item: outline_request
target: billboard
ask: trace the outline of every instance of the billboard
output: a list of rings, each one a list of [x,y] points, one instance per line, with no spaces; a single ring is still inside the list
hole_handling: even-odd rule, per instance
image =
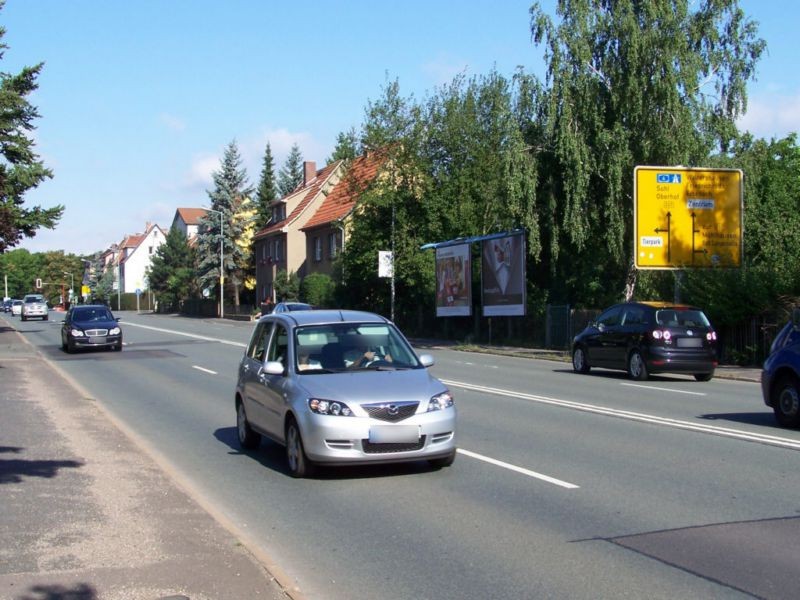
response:
[[[741,170],[638,166],[634,173],[634,238],[635,266],[639,269],[668,269],[730,267],[741,267],[743,251],[743,174]]]
[[[524,316],[526,309],[526,266],[525,239],[523,234],[516,234],[482,241],[482,294],[483,316]]]
[[[436,248],[436,316],[470,316],[472,303],[471,294],[471,275],[470,244],[461,244]]]

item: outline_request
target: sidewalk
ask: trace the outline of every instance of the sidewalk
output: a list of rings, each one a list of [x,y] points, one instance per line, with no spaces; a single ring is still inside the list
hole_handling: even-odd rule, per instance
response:
[[[255,556],[167,477],[153,460],[117,428],[107,414],[90,398],[84,398],[13,329],[13,320],[0,316],[0,535],[0,597],[27,600],[63,599],[78,600],[110,599],[115,600],[235,600],[250,599],[283,600],[300,597],[296,590],[286,591]]]

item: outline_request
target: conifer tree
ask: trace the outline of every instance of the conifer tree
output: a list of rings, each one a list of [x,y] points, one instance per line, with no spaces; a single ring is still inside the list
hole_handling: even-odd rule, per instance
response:
[[[360,153],[358,146],[358,135],[354,127],[346,132],[340,132],[337,137],[336,146],[332,154],[326,162],[329,164],[337,160],[353,161]]]
[[[256,231],[265,227],[271,218],[271,212],[270,203],[277,199],[277,190],[275,177],[274,162],[270,145],[271,144],[267,143],[263,160],[261,175],[256,194],[256,202],[258,210],[256,226]]]
[[[157,248],[148,272],[148,279],[150,287],[156,294],[160,304],[164,307],[177,309],[183,300],[196,295],[197,291],[197,282],[195,276],[195,269],[196,257],[194,248],[190,246],[184,233],[174,226],[167,234],[165,242]]]
[[[250,256],[246,248],[236,242],[242,237],[244,230],[251,224],[244,219],[237,218],[237,214],[251,202],[249,198],[253,191],[250,185],[235,140],[226,147],[221,163],[220,170],[213,173],[214,189],[208,192],[211,203],[211,209],[200,221],[200,229],[198,235],[198,278],[201,286],[207,289],[214,289],[220,282],[220,244],[222,244],[222,258],[224,282],[232,285],[235,305],[239,305],[239,293],[243,278],[242,273],[247,270]]]
[[[46,179],[52,178],[52,172],[46,167],[34,151],[34,141],[28,137],[34,127],[33,123],[39,116],[37,109],[26,98],[38,88],[37,79],[43,67],[43,62],[33,67],[25,67],[16,75],[0,72],[0,161],[0,254],[17,245],[22,238],[35,236],[37,229],[43,227],[53,229],[62,216],[64,208],[61,204],[47,210],[37,206],[24,208],[24,196],[27,191],[36,187]],[[8,46],[2,40],[6,30],[0,26],[0,60]]]
[[[278,180],[278,190],[281,197],[288,195],[298,187],[303,181],[303,159],[298,145],[294,143],[284,164],[279,173]]]

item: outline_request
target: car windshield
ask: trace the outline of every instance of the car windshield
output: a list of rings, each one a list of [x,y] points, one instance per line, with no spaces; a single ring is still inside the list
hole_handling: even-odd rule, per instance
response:
[[[318,325],[298,327],[295,332],[296,370],[304,374],[314,374],[362,370],[404,369],[421,367],[416,355],[393,325],[382,323],[339,323],[341,324]]]
[[[697,327],[710,327],[710,322],[702,311],[695,309],[671,308],[669,309],[661,309],[656,312],[656,320],[658,324],[662,326]]]
[[[103,321],[112,320],[112,316],[107,309],[99,308],[80,308],[78,309],[74,309],[72,319],[75,321]]]
[[[29,295],[24,298],[24,302],[27,303],[31,303],[44,302],[43,297],[41,296],[35,296]]]

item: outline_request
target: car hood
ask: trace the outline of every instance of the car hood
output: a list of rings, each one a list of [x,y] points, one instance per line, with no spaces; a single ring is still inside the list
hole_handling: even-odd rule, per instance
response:
[[[303,375],[299,376],[299,385],[309,397],[353,403],[393,402],[398,401],[428,401],[432,396],[444,391],[448,388],[425,369],[393,370],[366,370],[340,373]]]
[[[120,326],[118,322],[113,320],[91,321],[76,321],[71,321],[70,325],[77,328],[82,329],[109,329]]]

